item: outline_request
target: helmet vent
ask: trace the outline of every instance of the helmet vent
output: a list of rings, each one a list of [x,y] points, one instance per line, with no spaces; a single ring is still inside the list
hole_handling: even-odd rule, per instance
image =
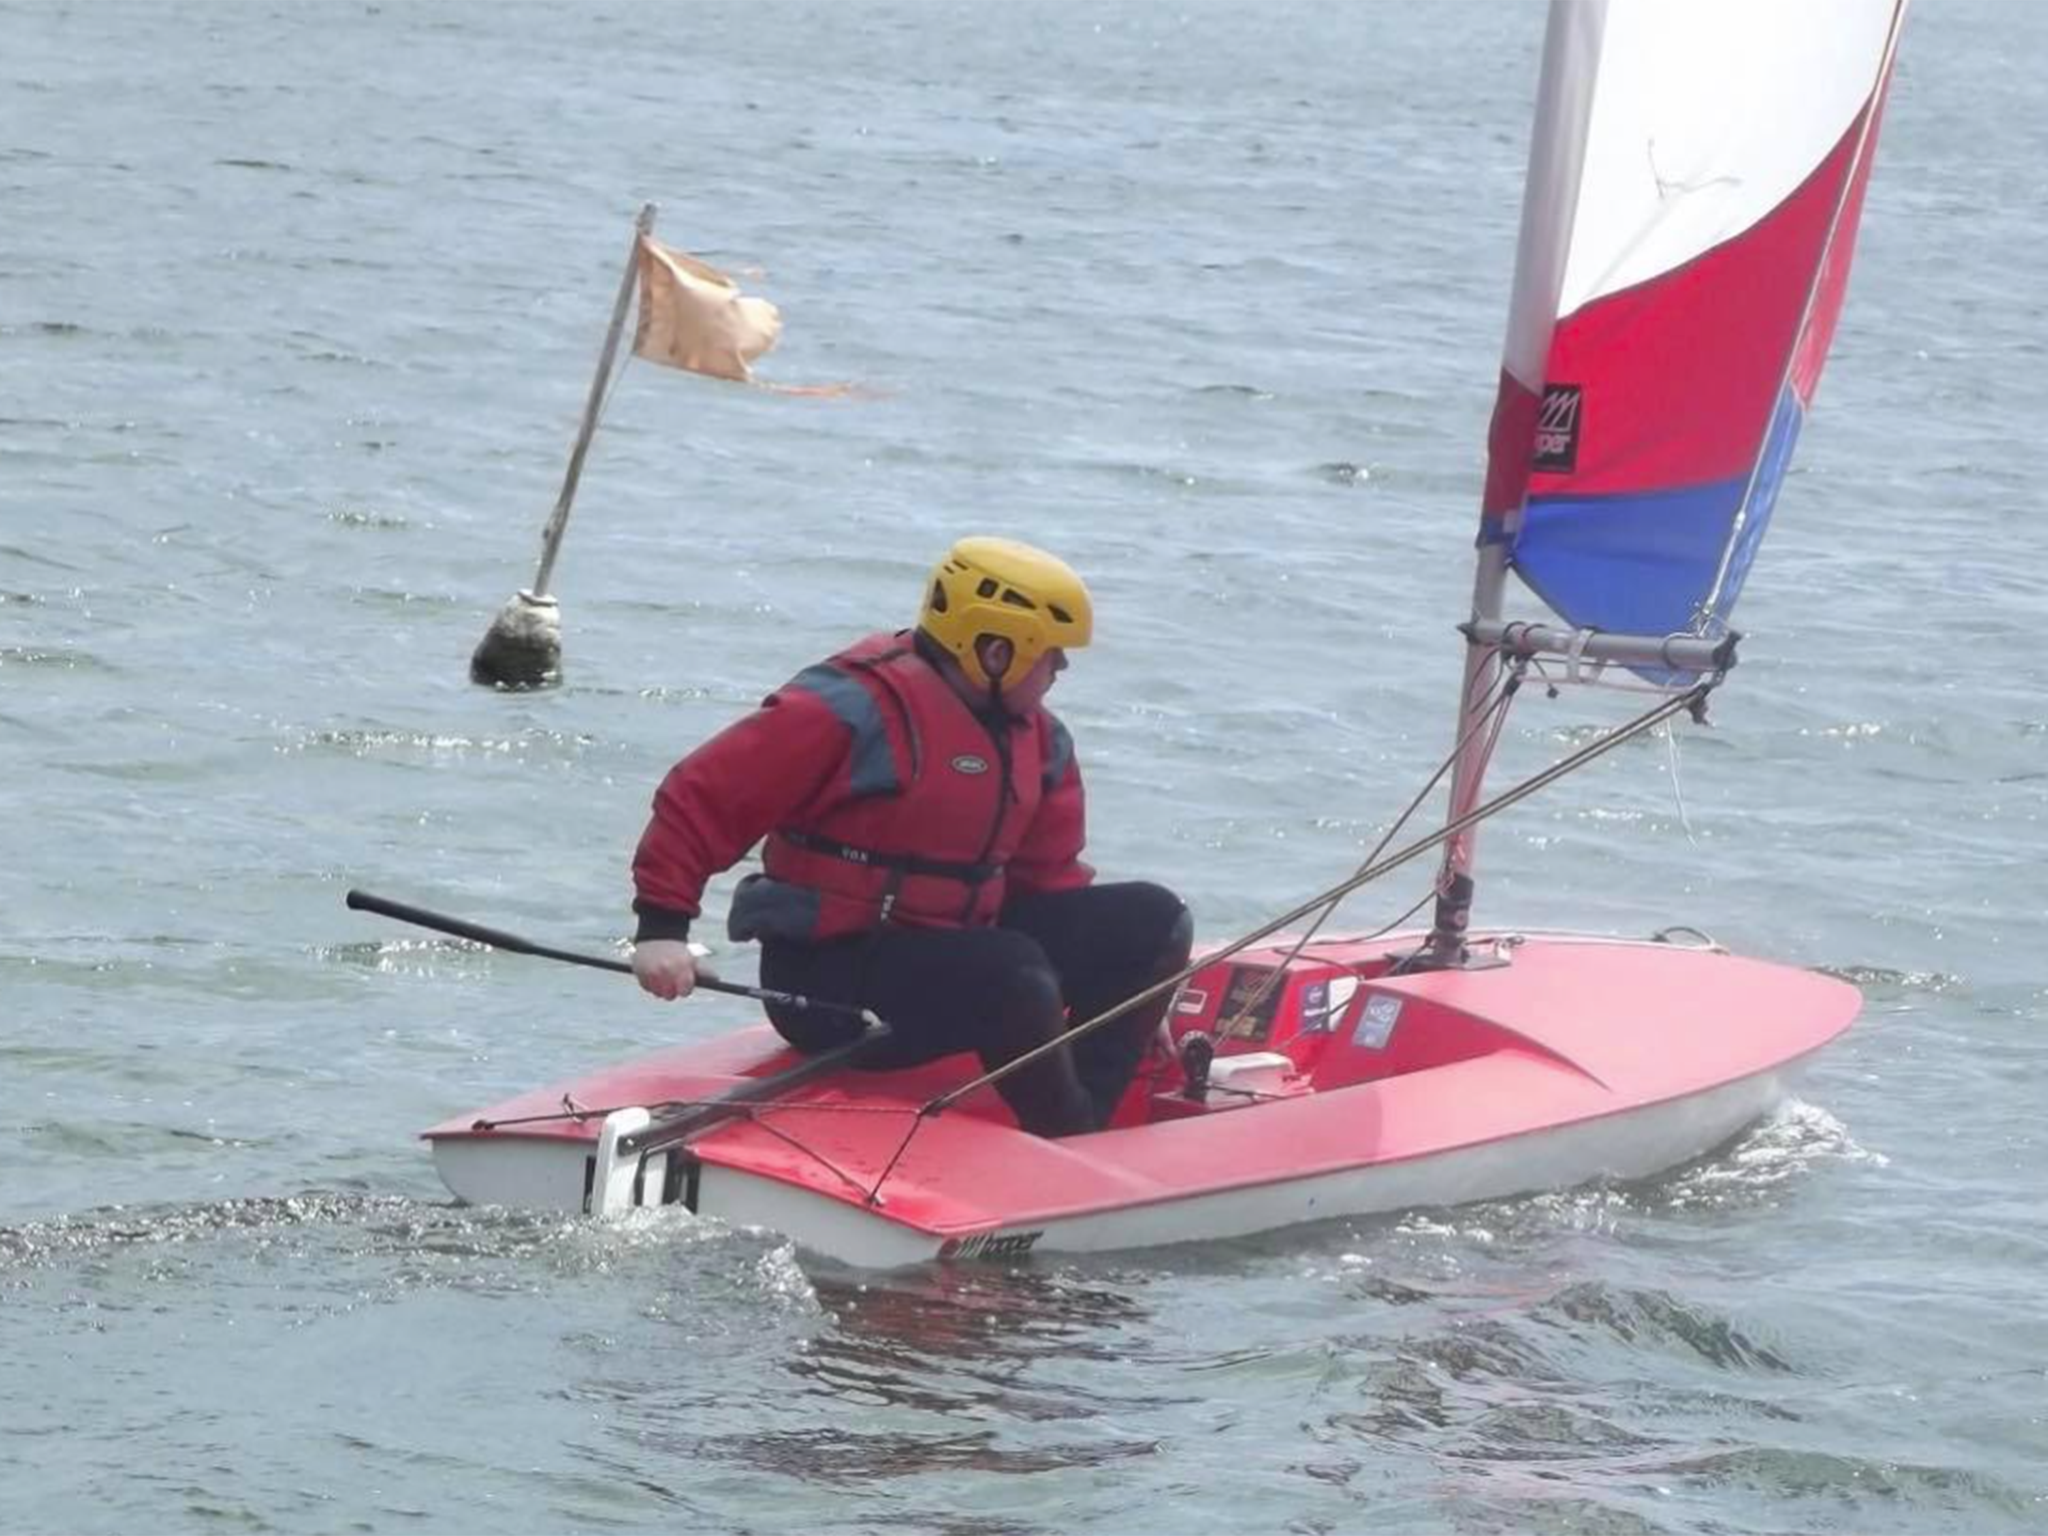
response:
[[[1053,618],[1060,624],[1072,624],[1073,620],[1071,615],[1064,609],[1056,605],[1048,605],[1048,609]]]
[[[932,612],[943,613],[948,610],[948,600],[943,583],[934,581],[929,606]]]
[[[992,578],[984,577],[977,586],[977,596],[984,599],[993,598],[996,594],[999,586]]]
[[[1038,605],[1026,595],[1012,588],[1004,588],[1002,592],[1001,601],[1008,605],[1024,608],[1028,610],[1035,610]]]

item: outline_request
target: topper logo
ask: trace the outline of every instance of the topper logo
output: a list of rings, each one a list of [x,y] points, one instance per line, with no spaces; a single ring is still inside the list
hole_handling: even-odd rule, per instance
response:
[[[1574,472],[1581,427],[1582,386],[1574,384],[1548,384],[1545,389],[1538,413],[1533,446],[1532,469],[1556,474]]]
[[[1028,1253],[1043,1234],[1041,1229],[1018,1232],[986,1232],[962,1238],[949,1239],[941,1246],[938,1256],[941,1260],[989,1260],[1024,1256]]]

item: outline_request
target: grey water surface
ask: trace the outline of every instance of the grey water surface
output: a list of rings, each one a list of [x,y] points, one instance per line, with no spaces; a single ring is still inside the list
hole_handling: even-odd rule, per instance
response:
[[[1127,1256],[873,1278],[819,1264],[776,1239],[660,1215],[611,1225],[453,1207],[413,1133],[473,1105],[749,1018],[729,999],[662,1008],[615,977],[470,948],[343,910],[355,884],[571,947],[623,954],[629,850],[666,764],[801,666],[865,630],[904,622],[926,565],[960,533],[1011,532],[1058,549],[1095,584],[1100,635],[1055,694],[1089,772],[1097,865],[1175,883],[1219,941],[1345,875],[1448,749],[1484,441],[1506,304],[1542,8],[1523,4],[613,3],[0,0],[0,1527],[10,1531],[2011,1532],[2048,1530],[2048,1037],[2048,671],[2038,539],[2045,474],[2048,12],[2026,0],[1925,0],[1909,23],[1836,354],[1744,604],[1745,658],[1703,729],[1633,745],[1486,830],[1480,921],[1642,933],[1674,923],[1860,984],[1867,1010],[1770,1123],[1667,1179]],[[570,671],[559,691],[496,695],[464,680],[489,616],[531,573],[641,200],[668,239],[740,272],[786,313],[769,379],[863,386],[847,399],[776,395],[630,366],[611,397],[558,572]],[[1502,748],[1501,785],[1627,716],[1639,698],[1529,690]],[[1424,894],[1420,864],[1356,899],[1339,923],[1377,927]]]

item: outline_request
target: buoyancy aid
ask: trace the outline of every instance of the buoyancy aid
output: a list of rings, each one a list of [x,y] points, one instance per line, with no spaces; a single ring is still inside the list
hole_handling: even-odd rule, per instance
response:
[[[762,848],[763,871],[744,879],[730,909],[730,931],[736,939],[767,937],[820,941],[870,930],[886,922],[936,928],[993,924],[1004,902],[1005,869],[1047,794],[1061,788],[1072,757],[1066,728],[1040,708],[1020,718],[971,708],[906,634],[875,634],[796,676],[783,690],[804,690],[824,702],[848,730],[848,748],[831,784],[802,823],[774,828]],[[1080,794],[1077,777],[1064,792]]]

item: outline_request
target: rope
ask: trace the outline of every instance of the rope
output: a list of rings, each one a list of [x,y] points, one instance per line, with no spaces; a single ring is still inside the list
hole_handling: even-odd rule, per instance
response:
[[[1518,658],[1511,668],[1502,671],[1493,686],[1493,697],[1484,700],[1470,727],[1404,810],[1386,830],[1358,869],[1368,869],[1434,790],[1474,736],[1491,721],[1492,728],[1485,755],[1490,758],[1526,666],[1526,658]],[[1328,902],[1278,965],[1267,971],[1258,988],[1232,1018],[1218,1025],[1213,1038],[1230,1039],[1279,985],[1294,962],[1330,918],[1334,916],[1343,899],[1341,895]],[[1431,892],[1386,930],[1398,925],[1431,899]]]
[[[1691,825],[1685,799],[1680,770],[1680,750],[1676,731],[1668,728],[1663,732],[1667,743],[1669,769],[1672,788],[1681,827],[1689,843],[1698,846],[1698,840]]]
[[[717,1098],[665,1100],[651,1106],[643,1104],[618,1105],[602,1108],[572,1108],[559,1112],[495,1120],[479,1118],[470,1124],[473,1131],[492,1131],[512,1126],[568,1120],[581,1121],[604,1118],[625,1108],[645,1108],[658,1120],[676,1111],[724,1105],[730,1101]],[[901,1114],[923,1114],[922,1106],[825,1102],[800,1099],[774,1100],[751,1101],[734,1109],[744,1109],[749,1115],[766,1110],[801,1110],[835,1113]]]
[[[577,1106],[570,1095],[564,1094],[562,1099],[563,1111],[495,1120],[479,1117],[471,1123],[471,1131],[493,1131],[511,1126],[572,1120],[579,1122],[594,1118],[600,1119],[626,1108],[647,1108],[652,1114],[691,1106],[683,1101],[664,1101],[654,1106],[634,1105],[618,1105],[605,1108],[586,1108]]]
[[[907,1152],[912,1142],[928,1115],[937,1113],[928,1105],[919,1110],[917,1117],[913,1119],[896,1149],[877,1177],[872,1187],[865,1191],[865,1202],[871,1206],[881,1204],[881,1189]]]
[[[880,1205],[882,1188],[906,1154],[922,1124],[976,1090],[989,1085],[1173,989],[1200,972],[1315,914],[1314,923],[1231,1023],[1241,1022],[1310,942],[1346,896],[1428,852],[1683,710],[1698,712],[1720,676],[1702,682],[1655,707],[1389,857],[1379,857],[1432,791],[1474,732],[1489,729],[1488,753],[1496,745],[1524,668],[1518,665],[1496,685],[1496,696],[1485,703],[1468,732],[1350,877],[1227,945],[1191,961],[1189,965],[1045,1043],[913,1109],[902,1106],[767,1099],[748,1106],[744,1117],[828,1170],[872,1205]],[[815,1150],[760,1116],[777,1109],[913,1115],[904,1137],[870,1188]],[[583,1122],[615,1111],[580,1108],[565,1094],[562,1112],[472,1123],[475,1130],[570,1119]],[[670,1113],[722,1102],[715,1100],[668,1100],[654,1108]],[[1369,938],[1385,934],[1418,911],[1431,897],[1427,894],[1407,912]],[[1276,1096],[1218,1085],[1218,1090],[1258,1101]]]
[[[923,1117],[924,1110],[900,1105],[825,1103],[803,1100],[763,1100],[748,1105],[734,1119],[744,1119],[813,1160],[862,1197],[863,1202],[871,1207],[882,1204],[880,1188],[901,1160]],[[872,1187],[864,1184],[826,1156],[782,1128],[762,1118],[763,1112],[777,1109],[886,1114],[911,1114],[912,1125]],[[666,1100],[654,1106],[620,1105],[603,1108],[581,1108],[565,1093],[563,1111],[497,1120],[480,1118],[472,1122],[472,1131],[495,1131],[506,1127],[569,1120],[580,1122],[603,1118],[625,1108],[646,1108],[658,1117],[723,1101],[715,1100]]]
[[[754,1123],[762,1130],[775,1137],[802,1154],[817,1162],[851,1189],[861,1194],[868,1205],[879,1204],[879,1181],[874,1190],[870,1190],[827,1157],[780,1128],[754,1115]]]
[[[1601,737],[1403,849],[1358,871],[1354,875],[1218,950],[1202,956],[1177,973],[1155,983],[1065,1033],[928,1102],[920,1113],[934,1116],[974,1090],[990,1084],[1174,988],[1202,970],[1247,949],[1424,854],[1683,710],[1697,710],[1720,679],[1718,674],[1655,706],[1639,718]]]

